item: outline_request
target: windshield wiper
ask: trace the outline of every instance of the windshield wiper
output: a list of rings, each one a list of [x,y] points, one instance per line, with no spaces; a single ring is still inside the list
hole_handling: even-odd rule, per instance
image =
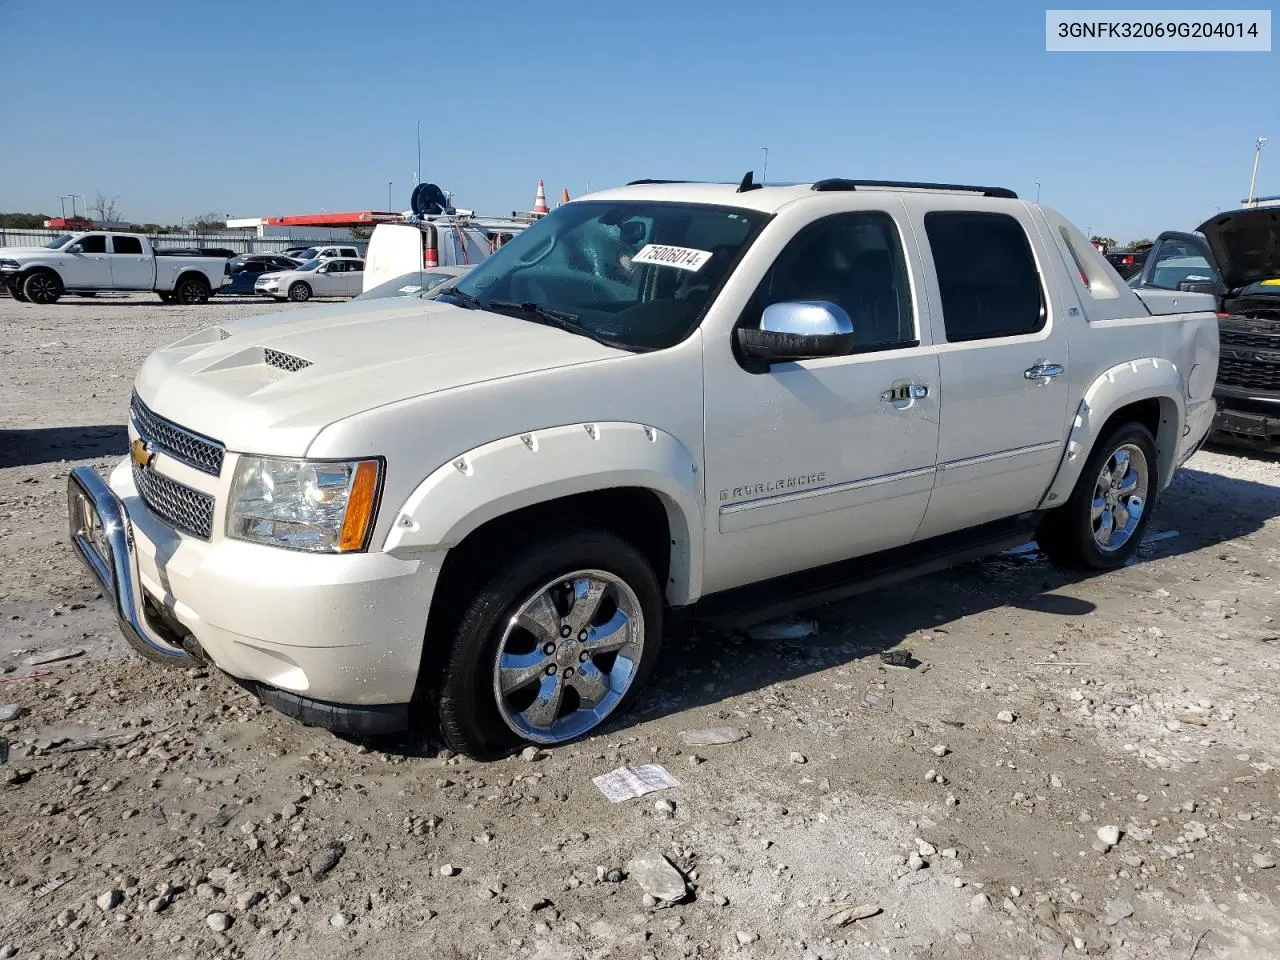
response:
[[[467,305],[472,309],[479,309],[483,307],[481,303],[477,298],[470,294],[452,287],[440,292],[437,296],[449,296],[457,298]]]
[[[489,309],[517,311],[531,317],[537,322],[568,332],[581,335],[607,346],[634,351],[634,347],[602,335],[581,323],[578,315],[554,310],[529,301],[518,303],[502,301],[490,301],[485,307]]]
[[[532,314],[544,320],[552,321],[553,325],[564,324],[570,325],[573,330],[585,330],[579,323],[579,316],[547,308],[530,301],[519,303],[500,301],[490,301],[489,306],[491,308],[516,310],[522,312]]]

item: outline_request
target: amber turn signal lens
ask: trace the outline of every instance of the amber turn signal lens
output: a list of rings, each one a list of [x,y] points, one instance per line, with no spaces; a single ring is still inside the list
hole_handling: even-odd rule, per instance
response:
[[[375,500],[377,493],[380,466],[377,461],[361,461],[357,466],[346,509],[338,549],[342,552],[357,551],[363,548],[373,521]]]

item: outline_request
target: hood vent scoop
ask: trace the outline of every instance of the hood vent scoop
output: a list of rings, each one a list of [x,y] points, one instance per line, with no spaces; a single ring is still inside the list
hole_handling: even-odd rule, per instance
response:
[[[279,351],[269,348],[263,348],[264,361],[267,365],[290,372],[297,372],[312,365],[311,361]]]

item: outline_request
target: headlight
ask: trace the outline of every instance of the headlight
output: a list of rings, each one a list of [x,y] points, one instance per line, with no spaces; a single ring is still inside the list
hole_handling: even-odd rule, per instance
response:
[[[266,458],[241,456],[232,485],[226,523],[227,537],[311,552],[341,553],[365,550],[373,526],[382,471],[381,460],[334,462]]]
[[[20,269],[20,263],[16,260],[5,258],[0,258],[0,270],[7,270],[11,271]]]

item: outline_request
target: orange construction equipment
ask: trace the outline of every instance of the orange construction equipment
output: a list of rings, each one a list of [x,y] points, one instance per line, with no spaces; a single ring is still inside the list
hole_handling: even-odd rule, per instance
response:
[[[544,214],[549,213],[549,208],[546,200],[543,180],[539,178],[534,203],[532,210],[533,214]]]

